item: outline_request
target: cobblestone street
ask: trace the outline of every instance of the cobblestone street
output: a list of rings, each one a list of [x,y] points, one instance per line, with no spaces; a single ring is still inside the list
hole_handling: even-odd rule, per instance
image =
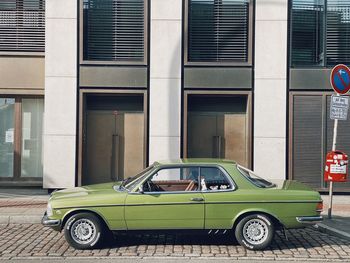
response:
[[[269,249],[264,251],[249,251],[236,244],[228,235],[215,236],[199,235],[143,234],[120,234],[116,235],[116,241],[107,248],[99,250],[89,250],[81,251],[73,249],[67,244],[62,233],[56,232],[48,228],[45,228],[38,224],[32,225],[21,224],[11,225],[0,227],[0,259],[7,259],[55,257],[67,258],[72,257],[140,257],[185,257],[189,258],[208,257],[228,257],[240,259],[248,259],[285,260],[289,259],[298,260],[321,260],[319,261],[337,260],[350,261],[350,242],[322,233],[310,228],[305,229],[288,231],[288,240],[287,242],[280,232],[276,233],[275,241]]]

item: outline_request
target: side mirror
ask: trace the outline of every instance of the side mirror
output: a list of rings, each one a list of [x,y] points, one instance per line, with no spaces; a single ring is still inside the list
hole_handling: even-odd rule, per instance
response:
[[[138,189],[139,193],[143,194],[144,193],[143,186],[144,185],[140,185]]]

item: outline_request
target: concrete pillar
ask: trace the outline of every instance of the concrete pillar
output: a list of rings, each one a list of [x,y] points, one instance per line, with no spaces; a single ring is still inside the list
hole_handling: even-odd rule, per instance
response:
[[[151,164],[154,160],[167,159],[180,158],[180,148],[181,92],[181,44],[182,38],[181,34],[182,4],[182,0],[151,0],[150,51],[150,129],[149,160]]]
[[[63,188],[75,186],[76,141],[77,89],[77,9],[78,1],[66,0],[46,0],[46,36],[45,59],[45,102],[44,125],[44,171],[43,184],[44,188]]]
[[[287,69],[287,37],[288,31],[287,24],[288,0],[257,0],[256,5],[255,38],[255,85],[254,108],[254,170],[259,174],[266,178],[273,178],[284,179],[286,175],[286,129],[287,125],[286,118],[287,114],[286,109]]]

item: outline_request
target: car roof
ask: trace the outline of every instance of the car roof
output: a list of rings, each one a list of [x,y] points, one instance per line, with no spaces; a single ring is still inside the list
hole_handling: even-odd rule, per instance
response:
[[[189,164],[197,165],[206,164],[236,164],[236,162],[232,160],[223,159],[207,158],[184,158],[182,159],[163,160],[154,162],[154,165],[157,166],[170,165]]]

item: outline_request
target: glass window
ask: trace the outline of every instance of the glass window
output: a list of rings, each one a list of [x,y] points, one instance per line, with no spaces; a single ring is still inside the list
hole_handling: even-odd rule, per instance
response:
[[[144,62],[144,46],[145,42],[144,38],[145,16],[145,0],[84,0],[83,8],[84,12],[83,23],[83,60],[106,61]]]
[[[209,191],[216,190],[214,191],[232,189],[232,185],[230,183],[227,178],[219,168],[215,167],[201,167],[200,170],[200,186],[202,191]]]
[[[333,66],[340,63],[343,64],[350,64],[350,0],[327,0],[327,66]]]
[[[292,0],[291,22],[292,30],[292,47],[291,66],[326,66],[330,67],[340,63],[345,64],[350,64],[350,0]]]
[[[188,191],[194,191],[198,190],[198,183],[199,167],[187,167],[185,168],[170,168],[162,169],[158,171],[144,183],[143,190],[146,192],[160,192],[167,191],[165,192]]]
[[[21,164],[21,177],[43,177],[42,145],[43,125],[43,119],[44,103],[43,99],[22,99],[22,141]]]
[[[238,166],[238,169],[244,177],[245,177],[256,186],[262,188],[267,188],[274,187],[275,185],[267,180],[262,178],[258,176],[252,171],[241,166]]]
[[[45,44],[45,0],[7,0],[5,1],[0,1],[0,51],[27,52],[44,52]]]
[[[15,98],[0,98],[0,177],[13,177],[14,157],[14,136],[15,138],[14,131],[15,123],[14,119],[15,103]]]
[[[248,62],[249,23],[249,12],[250,0],[188,0],[188,53],[188,62]]]
[[[318,65],[322,66],[324,62],[323,34],[324,28],[324,0],[293,0],[292,9],[292,65]]]

